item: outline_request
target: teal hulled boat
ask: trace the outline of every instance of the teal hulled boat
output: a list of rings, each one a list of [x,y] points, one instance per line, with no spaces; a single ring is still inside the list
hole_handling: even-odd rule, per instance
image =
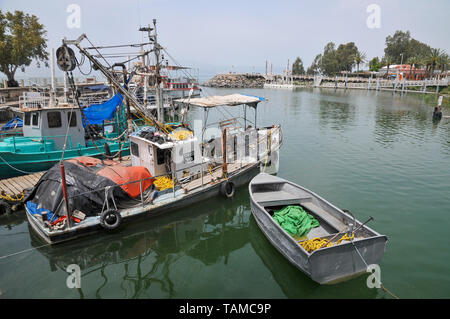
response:
[[[39,108],[23,108],[23,135],[4,135],[0,140],[0,178],[6,178],[47,170],[60,160],[63,154],[63,148],[66,141],[66,148],[64,154],[64,160],[80,156],[105,157],[104,154],[119,155],[119,151],[122,156],[129,155],[129,144],[128,137],[124,133],[126,125],[123,114],[124,108],[118,95],[103,104],[95,105],[83,110],[83,119],[80,109],[68,104]],[[85,125],[87,120],[90,125]],[[65,135],[68,131],[67,140]]]

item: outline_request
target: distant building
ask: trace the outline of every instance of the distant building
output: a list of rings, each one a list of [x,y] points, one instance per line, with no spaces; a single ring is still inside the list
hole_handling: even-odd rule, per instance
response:
[[[404,78],[403,77],[407,79],[408,80],[423,80],[426,76],[426,70],[421,68],[415,68],[408,64],[406,64],[396,65],[394,64],[389,66],[389,72],[387,75],[388,67],[386,66],[382,67],[379,71],[381,75],[394,78],[398,76],[400,81]]]

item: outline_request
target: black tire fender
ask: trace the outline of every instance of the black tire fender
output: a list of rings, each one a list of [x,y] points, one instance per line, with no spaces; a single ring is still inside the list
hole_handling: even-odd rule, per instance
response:
[[[229,181],[224,181],[220,186],[220,193],[227,198],[231,198],[234,196],[235,192],[235,186],[233,182]]]
[[[119,212],[118,211],[113,209],[111,209],[104,211],[100,216],[100,223],[103,228],[110,230],[116,229],[121,224],[122,218]]]

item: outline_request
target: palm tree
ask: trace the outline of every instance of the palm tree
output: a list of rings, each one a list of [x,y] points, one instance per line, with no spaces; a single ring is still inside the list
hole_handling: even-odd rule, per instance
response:
[[[447,67],[450,63],[450,58],[448,54],[447,54],[444,50],[439,58],[438,64],[440,65],[441,74],[442,73],[447,70]]]
[[[411,65],[409,75],[410,80],[411,78],[411,71],[413,72],[412,76],[413,80],[415,78],[416,68],[420,66],[421,58],[417,56],[412,56],[408,58],[407,63]]]
[[[366,62],[366,53],[361,51],[357,50],[354,56],[354,62],[356,63],[357,67],[357,73],[359,73],[359,65],[362,63]]]
[[[390,65],[392,64],[392,58],[390,56],[387,56],[383,57],[383,64],[387,66],[387,69],[386,76],[388,76],[389,72]]]
[[[440,60],[442,55],[446,53],[440,49],[434,48],[432,48],[429,53],[425,58],[425,63],[426,61],[427,68],[429,71],[428,76],[431,77],[429,76],[433,77],[434,73],[434,71]]]

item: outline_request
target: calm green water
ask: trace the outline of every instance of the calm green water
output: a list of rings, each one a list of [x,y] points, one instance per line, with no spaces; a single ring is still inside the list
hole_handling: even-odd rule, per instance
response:
[[[421,98],[363,91],[304,90],[295,92],[257,89],[238,91],[268,97],[270,102],[261,103],[258,110],[259,124],[282,123],[286,143],[282,149],[279,175],[311,189],[339,207],[351,210],[359,220],[374,216],[371,227],[390,237],[381,267],[381,279],[385,286],[401,298],[450,298],[450,234],[450,124],[444,120],[433,126],[431,119],[432,107],[424,105]],[[249,208],[248,191],[243,186],[232,200],[214,198],[160,218],[125,226],[119,232],[88,237],[82,240],[47,248],[32,234],[22,212],[15,217],[0,217],[0,256],[24,252],[0,259],[0,298],[319,298],[390,298],[383,291],[366,288],[366,275],[334,286],[319,286],[286,261],[269,243],[256,225]],[[76,263],[81,266],[81,289],[68,289],[66,266]],[[209,93],[223,94],[236,91],[207,89]],[[202,116],[193,112],[190,117]],[[232,113],[243,112],[233,108]]]

